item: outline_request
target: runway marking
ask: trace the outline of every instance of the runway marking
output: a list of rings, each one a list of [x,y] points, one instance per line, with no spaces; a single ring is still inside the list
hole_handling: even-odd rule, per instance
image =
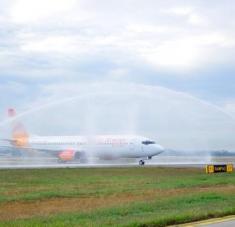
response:
[[[235,222],[235,215],[232,215],[228,216],[219,218],[215,218],[207,220],[204,220],[196,222],[190,223],[179,225],[176,226],[185,227],[191,227],[202,226],[206,225],[215,224],[223,222],[232,221],[234,220]]]

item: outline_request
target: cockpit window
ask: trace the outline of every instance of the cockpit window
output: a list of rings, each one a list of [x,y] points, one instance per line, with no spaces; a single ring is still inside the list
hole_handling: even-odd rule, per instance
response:
[[[155,144],[155,142],[154,141],[146,140],[141,142],[143,143],[141,144],[147,145],[151,144]]]

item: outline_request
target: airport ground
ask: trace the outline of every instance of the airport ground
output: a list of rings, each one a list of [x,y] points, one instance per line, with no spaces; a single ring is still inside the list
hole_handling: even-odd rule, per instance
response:
[[[207,175],[204,169],[200,168],[187,168],[179,167],[175,168],[159,167],[124,167],[120,168],[80,168],[48,169],[22,169],[0,170],[0,226],[108,226],[112,225],[117,226],[163,226],[189,222],[198,220],[235,214],[235,173],[224,173]]]

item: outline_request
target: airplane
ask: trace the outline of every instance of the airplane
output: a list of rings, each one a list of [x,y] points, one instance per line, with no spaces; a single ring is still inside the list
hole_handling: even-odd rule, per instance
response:
[[[11,108],[8,111],[8,115],[11,119],[12,125],[12,139],[2,139],[8,141],[13,147],[24,151],[33,152],[45,152],[56,156],[59,162],[67,162],[75,160],[79,160],[81,162],[86,162],[88,157],[92,156],[93,157],[105,160],[106,159],[111,159],[130,158],[139,159],[139,165],[143,166],[146,160],[150,159],[154,156],[158,155],[164,151],[163,147],[152,140],[148,138],[136,135],[106,135],[84,136],[43,136],[29,135],[22,123],[17,121],[15,109]]]

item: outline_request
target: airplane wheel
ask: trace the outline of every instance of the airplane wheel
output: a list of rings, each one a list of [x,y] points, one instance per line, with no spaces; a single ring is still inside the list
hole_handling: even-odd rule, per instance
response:
[[[140,160],[139,163],[140,166],[142,166],[146,163],[142,160]]]

